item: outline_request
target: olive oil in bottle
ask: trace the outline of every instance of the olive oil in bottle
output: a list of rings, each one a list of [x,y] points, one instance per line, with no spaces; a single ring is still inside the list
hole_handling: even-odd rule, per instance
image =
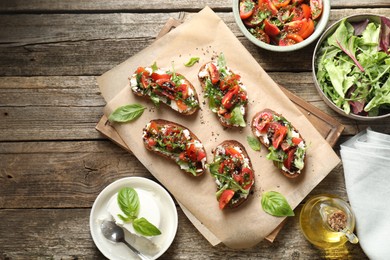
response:
[[[316,246],[325,249],[340,246],[347,242],[348,240],[352,243],[357,243],[357,237],[352,232],[355,226],[355,219],[350,207],[345,201],[332,195],[321,195],[313,197],[305,203],[300,214],[300,225],[303,233],[310,242]]]

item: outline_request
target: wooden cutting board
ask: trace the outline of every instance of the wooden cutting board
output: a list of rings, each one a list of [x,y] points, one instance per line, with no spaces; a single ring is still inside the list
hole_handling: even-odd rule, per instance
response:
[[[290,92],[282,86],[280,86],[287,97],[297,106],[329,144],[333,147],[342,133],[344,126],[330,116],[304,100]],[[109,123],[107,117],[103,115],[96,126],[97,130],[112,141],[124,149],[130,152],[132,152],[123,141],[119,135]],[[194,225],[205,237],[213,246],[218,244],[221,242],[208,230],[184,207],[180,205],[186,215]],[[181,24],[182,22],[176,19],[170,18],[160,32],[157,37],[158,38],[164,35],[174,28]],[[272,243],[285,223],[283,221],[273,232],[265,238]]]

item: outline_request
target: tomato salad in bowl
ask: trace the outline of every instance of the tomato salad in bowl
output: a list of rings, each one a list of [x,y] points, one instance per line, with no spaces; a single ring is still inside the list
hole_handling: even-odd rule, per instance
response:
[[[236,21],[241,30],[247,38],[260,47],[274,51],[290,51],[302,48],[310,43],[320,36],[326,25],[329,18],[330,4],[330,0],[234,0],[233,10]]]

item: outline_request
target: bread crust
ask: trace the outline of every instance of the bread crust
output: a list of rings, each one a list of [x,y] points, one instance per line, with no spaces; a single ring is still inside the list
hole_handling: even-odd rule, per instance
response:
[[[165,99],[160,99],[161,102],[175,111],[183,115],[191,115],[195,113],[199,108],[199,105],[195,107],[192,107],[191,109],[184,111],[180,111],[177,109],[172,108],[168,103],[168,102],[172,102],[172,100],[167,98],[168,99],[163,98]],[[190,88],[193,93],[194,98],[198,104],[199,104],[199,100],[198,95],[196,89],[190,81],[183,75],[179,73],[176,73],[176,75],[182,77],[185,82],[186,85]],[[134,94],[138,96],[143,97],[149,100],[151,100],[151,99],[150,95],[145,94],[141,93],[143,92],[135,91],[131,85],[131,89]],[[130,81],[130,83],[134,77],[135,79],[137,74],[136,72],[131,76]]]
[[[189,133],[191,138],[190,140],[192,141],[197,140],[200,144],[201,142],[195,134],[190,130],[182,125],[179,124],[174,122],[162,119],[154,119],[149,122],[149,124],[151,123],[155,123],[159,126],[163,126],[168,127],[172,126],[174,127],[188,130]],[[163,153],[154,147],[150,145],[149,144],[147,138],[145,138],[145,134],[147,126],[143,129],[143,142],[146,149],[165,158],[175,162],[177,164],[178,164],[176,160],[178,158],[179,154],[174,154],[170,155]],[[196,172],[196,176],[182,169],[181,170],[194,176],[197,177],[203,175],[205,171],[205,165],[203,165],[202,170],[201,172]],[[206,152],[202,144],[202,151],[206,156]],[[205,162],[206,160],[207,162],[207,156],[206,158]]]
[[[258,136],[258,131],[256,128],[256,124],[257,126],[259,116],[265,112],[267,112],[277,116],[282,117],[282,115],[268,108],[264,109],[264,110],[260,111],[253,116],[251,123],[251,128],[252,132],[264,146],[268,149],[272,144],[271,142],[266,142],[265,140],[266,136]],[[291,173],[278,167],[278,163],[274,161],[273,163],[275,167],[277,167],[280,172],[285,176],[289,178],[295,178],[301,175],[304,168],[300,171],[302,172],[297,172]],[[298,133],[300,139],[301,139],[305,142],[304,138],[303,138],[298,130],[288,121],[293,130],[297,133]],[[304,164],[306,164],[306,155],[305,153],[303,160],[304,160]],[[282,148],[277,148],[280,149]]]
[[[247,152],[244,146],[239,142],[235,140],[226,140],[221,143],[215,148],[215,151],[217,151],[218,147],[223,147],[224,149],[228,147],[239,147],[242,152],[243,157],[248,159],[249,168],[252,170],[253,174],[253,178],[254,178],[254,170],[251,161]],[[247,201],[251,194],[254,187],[254,179],[253,179],[253,183],[248,191],[248,193],[249,193],[247,197],[241,197],[233,204],[231,199],[227,205],[230,208],[236,208],[246,201]],[[218,154],[214,151],[214,161]]]

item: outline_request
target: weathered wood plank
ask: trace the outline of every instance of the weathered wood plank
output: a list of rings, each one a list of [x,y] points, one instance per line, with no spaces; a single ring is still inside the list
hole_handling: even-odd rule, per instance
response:
[[[178,18],[178,13],[148,14],[137,14],[122,13],[118,14],[63,14],[35,15],[0,15],[0,23],[3,27],[0,31],[0,76],[26,76],[49,75],[100,75],[106,71],[150,45],[161,28],[169,17]],[[311,71],[311,59],[315,44],[314,43],[302,50],[291,53],[275,53],[262,50],[244,38],[234,21],[232,13],[218,13],[235,35],[241,40],[243,44],[266,71]],[[374,8],[370,9],[354,9],[332,10],[330,24],[344,16],[357,13],[370,12],[390,16],[390,8]],[[194,13],[187,13],[188,20]]]
[[[120,178],[131,176],[140,176],[156,180],[136,157],[108,141],[75,141],[73,142],[0,142],[0,208],[54,208],[91,207],[96,197],[105,186]],[[347,199],[344,182],[342,165],[338,165],[324,181],[315,188],[311,194],[327,193],[330,189],[335,194]]]
[[[167,0],[169,1],[153,0],[147,2],[133,1],[127,1],[105,0],[93,1],[63,0],[54,2],[49,0],[2,0],[0,3],[0,12],[6,12],[10,13],[21,12],[34,12],[38,13],[49,12],[101,12],[106,11],[147,12],[178,10],[186,10],[197,11],[201,9],[206,5],[214,9],[221,10],[230,10],[232,5],[232,0],[209,0],[193,1],[187,0],[183,1]],[[388,7],[388,2],[384,0],[368,1],[370,0],[352,0],[348,1],[338,0],[331,0],[331,4],[332,8],[349,7],[354,8],[363,6],[384,7]]]
[[[105,102],[101,96],[95,78],[83,76],[77,77],[70,76],[62,77],[0,77],[0,141],[31,140],[59,140],[102,139],[103,137],[94,129],[101,116]],[[346,118],[333,112],[321,99],[314,87],[311,73],[305,72],[303,73],[268,73],[274,80],[302,98],[318,107],[325,112],[333,116],[346,127],[342,135],[355,135],[359,130],[355,121]],[[388,121],[369,122],[373,128],[382,132],[389,133],[390,129]]]
[[[7,221],[0,221],[0,259],[48,259],[105,259],[94,244],[89,231],[89,209],[27,209],[23,210],[3,209],[0,213],[0,218]],[[364,254],[358,245],[347,244],[345,248],[327,252],[321,251],[308,243],[299,229],[298,210],[296,216],[289,218],[273,245],[266,241],[261,242],[253,248],[242,250],[236,250],[230,249],[223,245],[212,247],[192,225],[178,207],[179,220],[177,233],[172,245],[160,259],[253,259],[317,259],[321,258],[332,259],[363,259]],[[43,227],[39,230],[35,227]],[[28,215],[28,221],[25,220]]]

